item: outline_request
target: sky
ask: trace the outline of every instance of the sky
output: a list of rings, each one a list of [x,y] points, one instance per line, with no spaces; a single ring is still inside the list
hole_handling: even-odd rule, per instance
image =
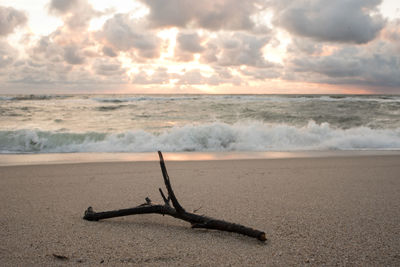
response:
[[[198,1],[190,0],[0,0],[0,94],[105,93],[171,93],[314,94],[400,94],[400,0],[392,0],[209,0]]]

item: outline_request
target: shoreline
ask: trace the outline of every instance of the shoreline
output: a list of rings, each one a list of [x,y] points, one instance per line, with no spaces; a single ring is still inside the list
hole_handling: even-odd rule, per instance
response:
[[[280,159],[303,158],[320,158],[343,157],[366,156],[400,156],[400,150],[338,150],[332,151],[280,151],[258,152],[192,152],[162,152],[166,161],[198,161],[241,160],[264,159]],[[158,161],[158,157],[156,152],[133,153],[91,153],[52,153],[30,154],[0,154],[0,166],[14,166],[37,165],[65,164],[88,163],[130,162],[137,162]]]

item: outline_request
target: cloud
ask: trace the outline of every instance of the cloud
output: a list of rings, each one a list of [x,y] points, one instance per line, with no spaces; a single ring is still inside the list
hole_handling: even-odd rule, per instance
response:
[[[95,82],[96,80],[88,68],[90,61],[87,61],[87,58],[91,58],[90,51],[85,50],[89,48],[87,42],[73,42],[78,39],[69,31],[64,32],[65,28],[59,29],[47,36],[42,37],[33,43],[30,47],[25,50],[26,57],[14,63],[8,74],[7,80],[12,83],[54,84],[59,83],[71,84],[76,83],[83,83],[89,81]]]
[[[79,0],[51,0],[49,8],[50,8],[50,10],[64,14],[70,11],[71,11],[79,5]]]
[[[221,34],[216,38],[209,41],[206,46],[207,50],[203,54],[201,59],[206,63],[212,63],[221,66],[238,66],[245,65],[262,68],[272,67],[274,65],[264,59],[262,48],[270,41],[270,37],[266,35],[262,36],[239,32],[235,33],[231,33]]]
[[[93,65],[93,68],[96,74],[104,76],[115,76],[124,75],[126,71],[126,69],[122,68],[122,67],[121,63],[117,60],[96,59],[96,60]]]
[[[227,29],[232,30],[251,30],[255,25],[251,17],[258,9],[257,3],[261,1],[257,0],[250,0],[246,1],[240,0],[206,0],[202,1],[182,0],[169,0],[167,4],[164,0],[141,0],[142,3],[149,7],[150,13],[148,17],[151,23],[155,27],[168,27],[172,26],[184,28],[188,26],[198,27],[213,30]]]
[[[34,60],[29,59],[25,60],[22,60],[16,64],[10,72],[7,80],[11,83],[41,84],[50,84],[61,81],[66,82],[73,82],[67,74],[71,71],[71,67],[66,65],[55,62],[45,62]]]
[[[19,42],[25,47],[21,52],[12,37],[8,44],[5,37],[0,39],[0,82],[12,84],[34,84],[61,88],[70,86],[99,88],[100,84],[119,84],[123,86],[139,88],[191,88],[200,85],[221,86],[217,88],[229,88],[240,85],[244,88],[255,86],[262,88],[269,82],[294,81],[298,84],[305,82],[318,84],[355,85],[368,88],[374,86],[393,92],[400,88],[400,20],[385,21],[376,9],[381,0],[338,0],[334,1],[314,0],[295,1],[291,0],[206,0],[199,2],[188,0],[146,0],[138,0],[150,10],[140,18],[134,18],[135,11],[126,10],[127,14],[112,14],[107,11],[95,10],[91,0],[48,0],[50,14],[60,17],[65,23],[47,36],[35,36],[30,32],[31,39]],[[6,36],[27,22],[26,14],[12,8],[0,7],[0,37]],[[95,22],[106,21],[93,32],[89,27],[91,20],[97,17],[102,17]],[[173,57],[170,50],[175,42],[166,33],[176,34],[176,43]],[[268,58],[274,59],[279,57],[283,64],[270,62]],[[277,27],[271,30],[269,18],[273,12],[272,25]],[[178,27],[170,31],[159,32],[169,27]],[[278,52],[277,57],[264,54]],[[189,62],[183,70],[182,61]],[[128,67],[129,61],[134,65],[133,70]],[[285,52],[286,41],[290,44]],[[279,45],[278,41],[283,41],[285,45]],[[290,34],[290,41],[284,40]]]
[[[189,70],[191,71],[187,71],[182,75],[180,77],[178,84],[184,84],[195,85],[208,84],[207,78],[202,75],[200,70]]]
[[[133,51],[137,57],[146,58],[155,58],[160,56],[160,44],[161,40],[157,37],[155,33],[146,29],[142,21],[134,20],[130,18],[128,14],[115,14],[111,19],[107,20],[102,29],[97,35],[104,44],[111,49],[108,52],[126,51],[125,52]]]
[[[179,33],[177,37],[177,45],[175,49],[175,58],[184,61],[192,61],[195,54],[199,54],[201,63],[209,65],[214,71],[214,73],[209,73],[205,76],[200,70],[191,70],[179,76],[178,84],[192,84],[197,85],[202,83],[212,85],[226,84],[227,83],[238,85],[243,82],[243,76],[247,76],[248,79],[264,80],[270,78],[276,78],[280,76],[280,66],[265,59],[263,53],[263,48],[272,40],[271,31],[263,35],[251,32],[243,32],[223,31],[216,33],[203,33],[201,37],[194,31],[190,32]],[[233,76],[231,70],[234,70],[236,76]]]
[[[119,55],[110,47],[106,46],[105,45],[102,49],[102,51],[104,54],[105,55],[109,57],[115,57]]]
[[[278,78],[282,75],[281,72],[281,68],[278,67],[266,69],[264,67],[263,69],[251,67],[245,67],[240,69],[240,73],[248,77],[249,78],[257,80],[264,80]]]
[[[0,40],[0,70],[14,63],[18,55],[18,51],[9,45],[7,42]],[[0,73],[1,75],[1,71]]]
[[[193,69],[191,70],[185,71],[185,73],[176,77],[179,78],[177,85],[209,85],[216,86],[221,84],[225,84],[240,85],[242,80],[238,77],[235,77],[230,74],[229,71],[224,71],[216,69],[216,72],[208,76],[203,75],[201,70],[197,69]]]
[[[85,58],[82,53],[81,48],[75,45],[68,45],[63,48],[64,50],[64,60],[70,64],[83,64],[85,60]]]
[[[194,54],[203,52],[205,49],[201,44],[203,40],[196,32],[193,32],[189,33],[179,33],[177,37],[177,45],[175,49],[175,56],[177,60],[186,61],[192,61],[194,58]]]
[[[397,49],[397,53],[400,53],[400,19],[395,20],[389,22],[385,28],[382,33],[384,39],[395,46]]]
[[[87,57],[95,57],[99,55],[94,49],[94,44],[86,33],[77,34],[68,30],[64,27],[61,28],[47,36],[43,36],[38,40],[31,47],[26,49],[30,59],[43,62],[58,62],[76,65],[85,64]]]
[[[298,52],[303,53],[309,55],[318,54],[322,52],[323,45],[320,43],[307,38],[302,38],[294,37],[296,38],[292,38],[292,42],[287,48],[287,52],[292,53],[296,53]]]
[[[177,73],[169,72],[167,68],[159,67],[150,73],[143,70],[136,74],[132,78],[132,83],[136,84],[145,85],[159,85],[161,84],[166,85],[171,83],[171,80],[174,80],[175,84],[179,86],[184,85],[210,85],[214,86],[222,84],[229,84],[240,85],[242,80],[238,77],[232,76],[228,70],[224,69],[215,69],[215,72],[209,73],[205,76],[200,69],[183,70],[182,69],[183,73]]]
[[[160,68],[155,69],[153,73],[149,74],[143,70],[136,74],[132,79],[132,83],[137,84],[145,85],[152,84],[168,84],[170,80],[174,75],[172,75],[168,73],[166,68],[162,67],[158,67]]]
[[[396,46],[392,43],[381,40],[376,40],[365,46],[358,46],[344,45],[338,46],[330,54],[310,56],[309,54],[304,54],[294,51],[286,65],[287,67],[286,72],[290,74],[284,78],[319,83],[349,85],[354,85],[380,88],[378,90],[386,90],[389,88],[400,88],[400,57]]]
[[[201,45],[202,40],[201,40],[200,36],[196,33],[179,33],[177,37],[177,39],[178,45],[181,50],[193,53],[199,53],[203,51],[205,49]]]
[[[46,61],[55,62],[62,62],[64,58],[64,52],[62,47],[56,44],[53,40],[52,36],[42,36],[34,45],[28,49],[27,49],[30,59],[37,61],[48,62]]]
[[[16,28],[23,25],[27,22],[27,18],[25,14],[22,12],[15,9],[11,7],[6,7],[0,6],[0,36],[4,36],[9,34],[13,32]]]
[[[304,1],[281,1],[275,4],[276,15],[274,20],[275,24],[284,28],[295,35],[311,38],[318,41],[350,43],[362,44],[373,40],[384,26],[385,22],[381,15],[375,12],[377,7],[381,2],[381,0],[337,0],[333,1],[317,0],[306,0]]]
[[[86,29],[88,26],[91,19],[97,16],[100,16],[104,14],[103,12],[96,11],[91,4],[89,4],[88,0],[53,0],[50,2],[49,9],[50,13],[61,16],[67,26],[72,29]]]

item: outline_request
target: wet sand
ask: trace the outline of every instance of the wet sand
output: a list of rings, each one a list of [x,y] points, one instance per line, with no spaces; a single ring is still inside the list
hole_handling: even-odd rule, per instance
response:
[[[400,155],[382,156],[354,156],[310,158],[233,160],[209,161],[167,161],[167,166],[175,192],[182,205],[189,211],[199,209],[197,213],[249,226],[266,232],[268,240],[264,243],[255,239],[233,233],[195,229],[191,229],[189,224],[171,217],[158,215],[138,215],[91,222],[82,219],[84,210],[91,205],[98,211],[132,207],[143,203],[145,197],[150,197],[153,202],[162,202],[157,188],[164,186],[158,161],[8,166],[0,166],[0,257],[2,266],[96,265],[173,266],[253,266],[324,265],[371,265],[400,266]]]

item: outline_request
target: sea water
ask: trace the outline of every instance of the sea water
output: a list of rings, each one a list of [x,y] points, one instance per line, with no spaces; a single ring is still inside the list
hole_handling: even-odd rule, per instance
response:
[[[151,152],[159,150],[170,152],[196,151],[200,152],[269,151],[296,151],[363,150],[400,150],[400,96],[354,95],[54,95],[4,96],[0,97],[0,154],[85,152]]]

